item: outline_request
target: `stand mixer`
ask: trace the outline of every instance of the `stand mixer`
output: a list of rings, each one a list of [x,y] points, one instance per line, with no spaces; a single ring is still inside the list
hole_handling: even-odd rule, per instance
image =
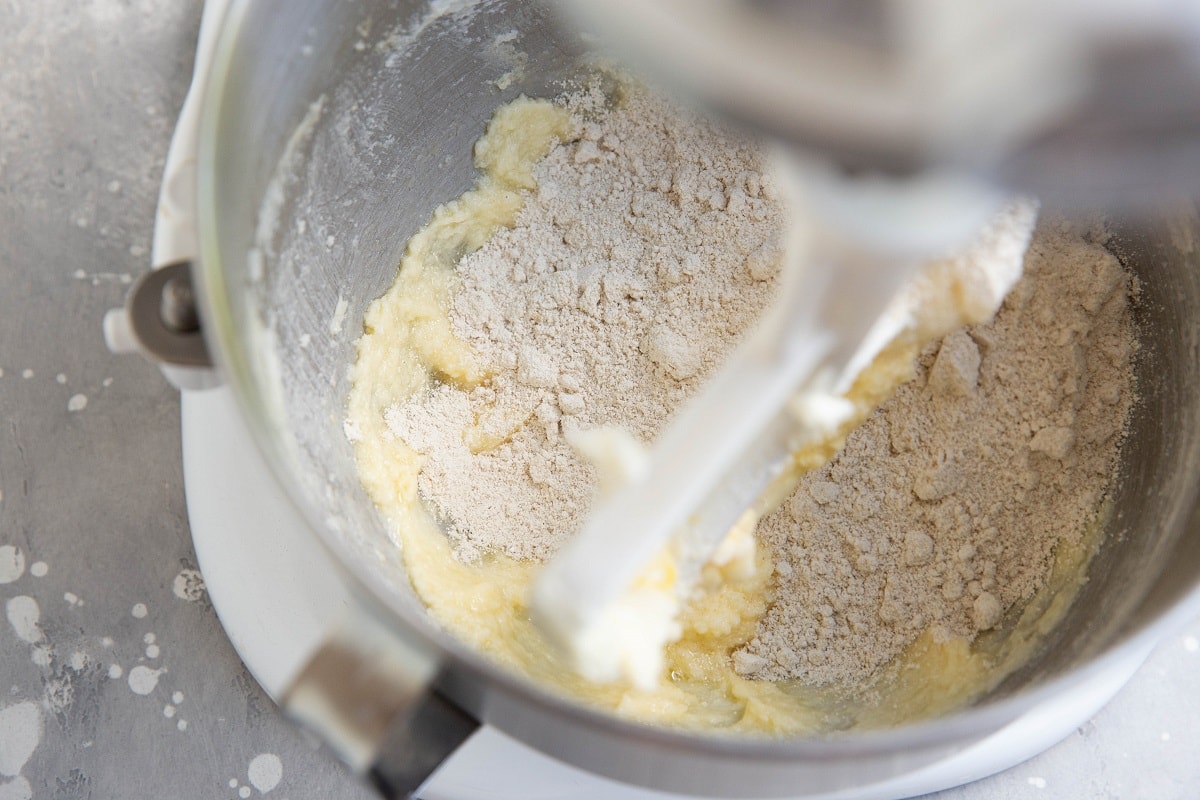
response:
[[[852,383],[851,364],[867,364],[875,354],[859,342],[887,342],[879,317],[915,265],[962,246],[1001,205],[1001,192],[1011,187],[1073,206],[1113,207],[1171,187],[1184,191],[1197,170],[1185,149],[1193,98],[1200,95],[1200,76],[1186,52],[1197,22],[1175,4],[982,3],[924,2],[827,3],[666,2],[605,6],[576,1],[563,4],[582,29],[600,31],[630,59],[675,88],[781,141],[797,212],[793,227],[816,220],[818,247],[790,252],[776,314],[670,426],[646,458],[645,475],[594,509],[588,525],[549,563],[537,582],[532,610],[549,636],[570,653],[578,671],[596,680],[633,679],[651,687],[662,666],[647,654],[663,643],[639,641],[620,620],[676,614],[715,548],[783,467],[788,455],[837,421],[804,423],[783,408],[787,397],[812,390],[812,376],[831,370],[842,388]],[[667,546],[679,575],[675,606],[634,601],[630,586]],[[667,630],[669,618],[646,627]],[[797,260],[807,267],[802,286]]]
[[[155,249],[156,265],[200,256],[203,327],[266,460],[343,571],[353,602],[366,608],[349,635],[331,638],[305,669],[275,681],[275,695],[329,737],[360,768],[375,762],[391,786],[412,789],[474,728],[470,717],[494,724],[558,757],[619,779],[679,792],[768,796],[900,796],[947,786],[1016,763],[1072,729],[1114,691],[1168,620],[1196,606],[1195,577],[1180,552],[1197,546],[1188,521],[1195,501],[1187,465],[1197,443],[1189,434],[1164,449],[1147,437],[1142,458],[1157,459],[1142,481],[1129,481],[1131,515],[1145,485],[1176,494],[1154,514],[1162,523],[1146,545],[1124,543],[1140,566],[1136,575],[1114,556],[1096,567],[1101,579],[1133,586],[1108,623],[1081,625],[1059,654],[984,704],[950,720],[848,740],[771,743],[708,742],[669,732],[644,730],[567,704],[496,670],[433,628],[399,577],[404,572],[355,480],[336,426],[340,375],[354,331],[333,331],[337,308],[350,321],[381,289],[397,249],[434,200],[452,196],[470,169],[441,163],[442,141],[473,138],[474,124],[500,102],[493,90],[454,88],[453,102],[470,113],[407,111],[368,93],[372,74],[392,81],[392,97],[424,98],[408,76],[423,75],[435,85],[458,87],[446,74],[460,68],[482,85],[498,71],[494,60],[468,52],[480,39],[451,42],[443,21],[462,10],[372,7],[365,30],[361,13],[313,1],[289,15],[270,3],[234,3],[217,30],[215,3],[208,6],[201,50],[214,56],[192,94],[206,99],[181,117],[180,136],[199,133],[199,162],[189,162],[186,141],[175,163],[196,170],[197,190],[186,173],[168,174],[163,206],[177,222],[194,202],[200,239]],[[1039,51],[1066,77],[1016,116],[1021,123],[983,137],[964,123],[911,130],[858,118],[856,138],[837,126],[787,134],[796,141],[828,145],[840,164],[854,171],[883,171],[899,180],[929,166],[953,167],[984,185],[1012,185],[1077,198],[1088,181],[1106,187],[1105,197],[1131,198],[1129,176],[1143,189],[1155,187],[1156,169],[1073,172],[1079,183],[1050,179],[1045,187],[1020,178],[1052,174],[1030,166],[1067,135],[1047,132],[1069,107],[1081,118],[1092,100],[1081,66],[1094,54],[1074,45],[1075,62],[1045,43]],[[539,69],[514,89],[544,94],[571,68],[574,37],[555,33],[542,11],[494,4],[473,10],[465,30],[521,30],[523,46]],[[1182,298],[1161,322],[1170,390],[1152,412],[1195,434],[1186,351],[1195,333],[1178,329],[1196,295],[1195,279],[1184,266],[1161,278],[1160,292]],[[194,340],[201,335],[170,308],[188,294],[177,282],[164,302],[130,304],[155,310],[169,335]],[[422,192],[409,211],[383,219],[371,211],[405,203],[405,178],[395,168],[424,144],[431,154],[408,160]],[[318,666],[357,660],[408,666],[375,670],[361,685]],[[331,256],[322,224],[353,218],[335,237],[362,246],[353,263]],[[189,389],[209,384],[214,374],[194,359],[171,370]],[[1183,37],[1188,27],[1167,25],[1176,9],[1165,3],[1148,8],[1147,20],[1159,13],[1159,36]],[[1113,167],[1137,161],[1147,142],[1118,131],[1112,141],[1129,145]],[[396,755],[414,742],[430,742],[411,770],[399,769]],[[378,708],[381,692],[395,701],[368,724],[346,708]],[[1179,152],[1151,151],[1162,157],[1161,171],[1186,184],[1187,174],[1171,168]],[[789,13],[782,4],[733,4],[750,14]],[[301,348],[295,333],[328,330],[330,341]],[[666,5],[631,3],[621,19],[659,12]],[[122,345],[125,315],[106,320],[113,344]],[[717,3],[676,18],[701,21],[728,4]],[[279,67],[260,69],[269,55],[297,72],[286,82]],[[303,210],[312,231],[310,242],[291,224]],[[329,201],[356,187],[362,198],[337,207]],[[745,95],[744,86],[716,99],[722,107]],[[1186,75],[1186,60],[1153,74]],[[988,738],[1002,731],[1020,745],[1005,747]],[[671,39],[661,18],[654,29],[660,46]],[[981,71],[1021,87],[1023,76]],[[185,394],[185,411],[210,401]],[[296,407],[297,397],[320,397],[315,407]],[[373,166],[388,188],[364,179]],[[204,437],[193,434],[187,451],[196,453]],[[862,77],[863,69],[846,67],[833,73]],[[362,129],[338,128],[347,118],[360,120]],[[976,96],[955,86],[945,96]],[[1186,131],[1186,118],[1163,114]],[[945,31],[957,15],[943,9]],[[783,121],[767,120],[766,127],[785,131]],[[1181,54],[1179,49],[1152,47],[1150,52]],[[424,61],[440,45],[450,53]],[[415,697],[425,716],[408,712]],[[954,759],[974,751],[969,767]],[[296,285],[272,282],[281,273]],[[431,741],[434,727],[448,736]]]

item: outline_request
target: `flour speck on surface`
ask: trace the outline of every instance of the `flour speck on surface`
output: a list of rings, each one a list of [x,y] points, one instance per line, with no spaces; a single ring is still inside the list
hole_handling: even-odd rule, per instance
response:
[[[37,644],[43,642],[45,637],[40,627],[40,606],[34,598],[22,595],[11,598],[6,602],[6,610],[7,618],[17,637],[28,644]]]
[[[44,643],[40,643],[34,645],[31,649],[30,656],[33,663],[39,667],[48,668],[51,666],[53,652],[49,646]]]
[[[12,545],[2,545],[0,549],[0,584],[6,584],[14,582],[24,574],[26,561],[24,553],[17,547]]]
[[[188,568],[180,571],[173,580],[172,587],[173,594],[178,598],[192,603],[200,601],[205,596],[206,588],[202,575],[198,570]]]
[[[135,694],[142,695],[149,695],[157,686],[159,678],[167,670],[163,669],[155,669],[139,664],[130,670],[128,678],[128,685]]]
[[[48,564],[43,561],[37,561],[32,564],[29,569],[29,573],[34,577],[44,577],[48,574],[49,570]]]
[[[120,679],[124,673],[123,669],[119,664],[113,663],[108,667],[108,678],[115,680]]]
[[[80,393],[72,396],[68,401],[67,407],[69,412],[78,412],[83,410],[87,407],[88,399],[86,395]]]
[[[145,653],[147,658],[153,659],[159,657],[162,651],[158,648],[157,641],[158,637],[153,633],[147,633],[142,637],[142,641],[146,646]]]
[[[274,753],[263,753],[255,756],[251,761],[248,768],[248,777],[250,782],[260,793],[265,794],[273,790],[281,782],[283,769],[281,759]]]
[[[142,603],[136,603],[131,609],[131,614],[134,618],[141,619],[145,619],[148,613],[148,609],[146,605]]]

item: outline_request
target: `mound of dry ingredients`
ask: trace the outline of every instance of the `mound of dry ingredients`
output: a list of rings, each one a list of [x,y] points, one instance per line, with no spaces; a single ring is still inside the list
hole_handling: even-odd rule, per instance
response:
[[[932,626],[939,637],[971,637],[996,625],[1044,584],[1056,547],[1078,543],[1093,521],[1111,477],[1133,397],[1131,365],[1135,341],[1128,305],[1132,281],[1112,254],[1068,231],[1041,229],[1027,252],[1024,275],[992,322],[952,334],[920,356],[916,377],[850,435],[834,461],[807,476],[777,511],[762,520],[757,533],[775,556],[775,598],[754,639],[735,654],[735,668],[746,677],[817,684],[861,681]]]
[[[455,337],[470,347],[486,379],[430,384],[386,408],[387,434],[420,455],[419,493],[447,532],[458,560],[479,568],[461,580],[488,581],[488,552],[528,561],[544,559],[581,526],[592,499],[596,474],[569,444],[572,431],[617,424],[648,442],[731,350],[774,297],[781,212],[757,151],[647,94],[629,88],[611,109],[595,91],[569,99],[578,136],[555,146],[537,165],[516,221],[458,262],[448,324]],[[808,476],[757,531],[775,561],[769,607],[753,635],[723,617],[717,627],[736,638],[731,666],[745,677],[819,685],[861,682],[932,628],[941,639],[968,639],[1009,616],[1047,580],[1057,546],[1081,542],[1108,485],[1132,398],[1131,361],[1135,342],[1128,309],[1130,280],[1107,250],[1068,230],[1042,226],[1026,260],[1026,273],[994,322],[951,335],[919,357],[916,378],[852,434],[835,460]],[[472,637],[494,649],[505,631],[523,630],[524,614],[516,607],[513,619]],[[732,617],[759,605],[746,598]],[[658,709],[655,720],[686,716]],[[728,697],[745,697],[734,681]]]
[[[567,440],[574,430],[617,424],[648,443],[672,413],[722,361],[775,295],[781,210],[754,146],[724,137],[710,125],[631,88],[619,106],[603,114],[603,122],[582,122],[577,141],[556,147],[533,170],[538,189],[527,198],[513,228],[503,229],[457,265],[460,284],[451,304],[452,332],[469,345],[492,379],[468,392],[446,384],[385,413],[390,431],[426,458],[417,485],[435,508],[461,559],[472,561],[482,552],[499,550],[518,559],[544,559],[581,526],[592,500],[595,470],[577,455]],[[588,92],[573,99],[574,113],[595,117],[603,96]]]

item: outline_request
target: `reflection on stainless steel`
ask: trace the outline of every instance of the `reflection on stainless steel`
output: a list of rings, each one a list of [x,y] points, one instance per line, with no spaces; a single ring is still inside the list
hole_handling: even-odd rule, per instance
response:
[[[1082,596],[1037,658],[976,707],[927,724],[831,739],[769,742],[734,741],[638,727],[558,699],[480,659],[432,625],[405,580],[399,554],[358,482],[351,449],[342,431],[347,368],[365,305],[389,286],[405,242],[437,205],[463,192],[474,178],[469,150],[495,106],[519,94],[552,95],[578,68],[579,38],[554,27],[546,8],[523,2],[493,2],[427,19],[417,3],[259,0],[235,3],[223,37],[203,120],[200,152],[201,294],[205,328],[272,466],[363,597],[386,615],[396,636],[408,638],[442,659],[440,690],[472,713],[560,758],[604,774],[680,792],[766,796],[858,786],[928,765],[999,728],[1026,709],[1069,691],[1079,677],[1152,640],[1170,614],[1194,614],[1199,607],[1200,539],[1194,465],[1200,462],[1200,325],[1200,276],[1191,245],[1200,235],[1196,213],[1121,226],[1116,249],[1144,283],[1138,313],[1145,340],[1138,368],[1142,394],[1113,501],[1115,510],[1106,543]],[[518,36],[507,43],[529,57],[523,70],[496,40],[512,31]],[[258,280],[248,267],[261,257],[266,273]],[[308,114],[312,135],[293,136]],[[332,325],[341,304],[346,323]]]
[[[754,0],[617,0],[606,4],[558,0],[571,15],[604,34],[629,57],[712,106],[807,150],[828,154],[850,170],[905,174],[931,168],[954,168],[1058,204],[1137,206],[1169,187],[1190,191],[1200,179],[1200,67],[1194,56],[1200,38],[1200,16],[1194,4],[1172,0],[857,0],[847,3]]]

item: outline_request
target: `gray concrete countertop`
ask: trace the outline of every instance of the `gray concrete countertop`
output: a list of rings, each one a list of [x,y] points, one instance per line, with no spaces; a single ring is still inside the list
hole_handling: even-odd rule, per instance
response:
[[[0,622],[0,800],[19,798],[368,798],[372,795],[316,744],[287,723],[246,672],[226,639],[202,588],[189,537],[182,481],[177,396],[153,367],[136,357],[112,357],[100,335],[103,312],[122,303],[130,281],[147,267],[154,206],[163,158],[188,81],[201,4],[156,0],[4,0],[0,5],[0,504],[0,599],[7,619]],[[1200,620],[1162,644],[1125,690],[1096,718],[1051,751],[1000,776],[939,795],[963,800],[1036,797],[1185,798],[1200,790]]]

